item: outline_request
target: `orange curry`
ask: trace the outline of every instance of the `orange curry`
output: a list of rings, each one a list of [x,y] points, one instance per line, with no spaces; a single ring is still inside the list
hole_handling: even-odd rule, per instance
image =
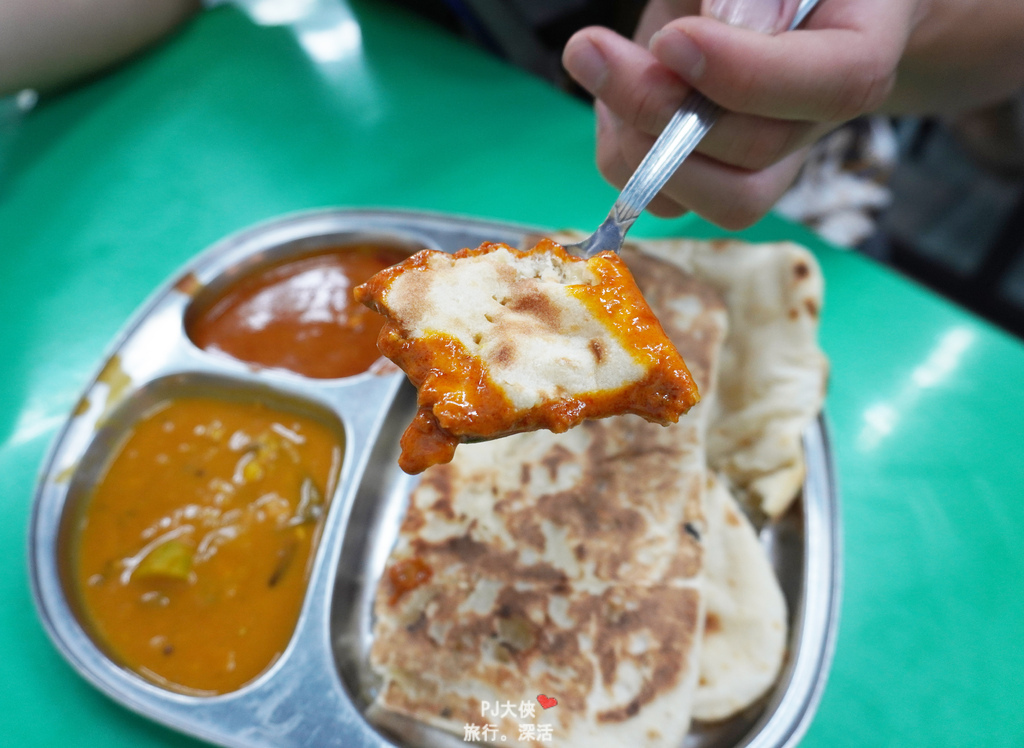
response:
[[[268,407],[261,403],[186,397],[164,402],[133,427],[87,499],[72,541],[73,574],[86,624],[113,659],[167,689],[194,695],[212,695],[235,690],[267,669],[286,648],[301,609],[312,557],[342,459],[342,437],[331,427],[313,418]]]
[[[188,322],[188,335],[199,348],[220,351],[242,361],[268,367],[282,368],[313,378],[341,378],[365,372],[380,356],[375,344],[384,319],[354,300],[352,289],[383,269],[406,258],[409,253],[395,247],[368,245],[353,245],[319,252],[262,268],[236,281],[218,299]]]
[[[521,257],[543,252],[555,253],[563,262],[586,262],[597,276],[597,283],[567,285],[568,293],[581,301],[592,315],[601,321],[647,373],[641,380],[619,388],[588,392],[567,393],[525,411],[517,411],[500,387],[492,380],[485,362],[454,337],[437,330],[416,338],[390,311],[385,296],[399,274],[427,272],[433,250],[425,250],[381,272],[356,289],[356,298],[388,317],[378,340],[379,350],[403,370],[418,390],[419,410],[401,440],[400,468],[409,473],[419,473],[432,465],[450,462],[459,443],[472,439],[488,439],[541,428],[561,433],[585,420],[630,412],[662,424],[674,422],[700,399],[697,388],[685,364],[642,295],[624,262],[615,253],[605,252],[587,261],[573,256],[552,240],[544,239],[526,253],[498,243],[485,243],[474,249],[462,249],[452,255],[455,260],[484,255],[501,248]]]

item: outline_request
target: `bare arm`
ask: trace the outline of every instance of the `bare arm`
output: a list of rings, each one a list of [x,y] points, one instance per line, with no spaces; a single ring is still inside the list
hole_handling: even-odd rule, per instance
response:
[[[198,10],[200,0],[3,0],[0,4],[0,97],[25,88],[50,89],[101,69],[135,52],[160,38]]]

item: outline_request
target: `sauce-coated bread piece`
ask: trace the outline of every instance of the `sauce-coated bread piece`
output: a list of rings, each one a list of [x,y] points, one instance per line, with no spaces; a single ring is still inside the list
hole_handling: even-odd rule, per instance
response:
[[[402,439],[401,467],[409,472],[420,472],[430,465],[450,461],[457,443],[540,429],[562,432],[588,419],[631,413],[660,424],[673,423],[700,399],[685,362],[667,337],[621,259],[610,252],[585,260],[572,256],[552,240],[544,240],[526,253],[495,242],[451,254],[426,250],[384,271],[356,289],[356,298],[388,317],[378,342],[381,351],[403,369],[419,391],[419,412]]]

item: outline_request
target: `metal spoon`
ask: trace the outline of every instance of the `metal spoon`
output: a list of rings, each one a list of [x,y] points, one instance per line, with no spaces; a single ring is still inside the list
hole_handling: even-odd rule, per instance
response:
[[[722,109],[697,91],[692,89],[623,189],[605,220],[591,236],[581,242],[565,246],[571,254],[589,258],[603,251],[619,251],[630,227],[683,161],[695,148],[715,123]],[[796,28],[817,4],[820,0],[801,0],[787,31]]]

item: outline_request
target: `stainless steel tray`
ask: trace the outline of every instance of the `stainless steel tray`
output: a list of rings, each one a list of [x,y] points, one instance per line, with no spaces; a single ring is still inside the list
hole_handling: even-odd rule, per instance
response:
[[[400,374],[363,374],[339,380],[313,380],[281,371],[261,369],[195,348],[184,332],[184,320],[196,294],[212,293],[240,274],[266,262],[340,243],[373,240],[452,251],[490,240],[517,246],[537,229],[447,216],[382,210],[323,210],[284,217],[234,234],[202,253],[149,299],[112,343],[102,366],[52,446],[37,489],[30,527],[29,560],[33,594],[42,622],[55,645],[82,676],[113,699],[144,716],[207,741],[232,746],[458,746],[465,742],[409,720],[391,719],[384,725],[372,723],[367,713],[375,683],[368,664],[373,590],[382,572],[415,480],[397,469],[398,437],[415,411],[415,393]],[[289,647],[268,671],[236,692],[212,697],[192,697],[163,690],[111,661],[83,629],[66,592],[67,567],[61,551],[70,509],[83,497],[118,438],[156,399],[169,394],[251,392],[259,397],[340,420],[345,433],[345,454],[338,488],[332,500],[300,616]],[[796,745],[812,718],[826,680],[836,636],[841,579],[838,501],[824,423],[820,419],[807,430],[804,440],[808,468],[802,499],[784,518],[760,530],[788,602],[791,619],[789,658],[778,684],[767,698],[725,723],[693,726],[686,748]]]

